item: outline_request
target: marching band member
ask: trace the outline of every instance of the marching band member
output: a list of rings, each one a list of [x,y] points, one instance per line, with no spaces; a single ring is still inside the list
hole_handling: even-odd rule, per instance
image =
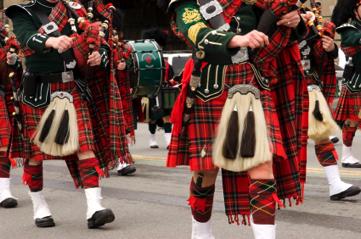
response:
[[[341,35],[341,47],[349,59],[348,63],[344,70],[344,79],[342,88],[337,107],[335,111],[335,118],[342,127],[343,144],[342,151],[342,166],[348,168],[361,168],[361,163],[352,153],[352,147],[353,141],[356,131],[360,124],[361,94],[361,85],[359,68],[361,63],[360,43],[361,25],[361,1],[357,0],[338,0],[333,12],[332,20],[335,24],[337,28],[337,32]]]
[[[21,148],[19,143],[16,143],[19,134],[17,126],[19,118],[19,112],[15,110],[15,105],[18,106],[15,101],[15,95],[22,72],[21,63],[17,55],[17,51],[19,46],[14,37],[9,35],[8,26],[4,26],[0,21],[0,101],[0,207],[9,208],[17,207],[17,199],[11,194],[10,187],[10,171],[11,167],[15,167],[17,163],[14,158],[20,157]],[[12,146],[13,152],[10,151],[12,144],[17,144]]]
[[[172,26],[176,34],[194,49],[194,59],[187,63],[183,75],[182,90],[175,104],[171,118],[174,125],[167,166],[189,165],[192,172],[189,202],[192,213],[192,239],[214,238],[210,224],[216,180],[218,168],[222,168],[223,185],[226,213],[230,223],[246,224],[248,218],[256,239],[275,239],[275,224],[276,202],[282,204],[279,198],[293,200],[299,203],[303,200],[299,163],[306,158],[305,149],[307,141],[307,105],[303,102],[307,94],[307,86],[303,79],[297,36],[305,33],[298,12],[294,10],[296,1],[210,1],[172,0],[169,8],[173,16]],[[243,215],[243,221],[238,217]]]
[[[129,93],[126,95],[127,87],[123,85],[124,74],[118,70],[117,53],[118,46],[115,47],[113,39],[113,30],[119,30],[119,11],[114,8],[112,1],[106,0],[80,0],[88,10],[88,18],[93,21],[102,23],[104,39],[110,48],[110,55],[106,58],[108,65],[106,69],[97,69],[94,73],[91,81],[90,86],[94,90],[94,94],[101,94],[103,99],[98,101],[97,112],[100,108],[101,119],[94,118],[93,124],[96,130],[103,139],[109,138],[109,141],[101,140],[101,147],[108,148],[113,152],[111,157],[116,157],[118,161],[118,165],[116,169],[119,175],[128,175],[133,174],[136,170],[133,159],[129,151],[128,145],[128,141],[134,140],[132,133],[132,127],[129,127],[129,108],[131,105],[129,102]],[[104,79],[108,80],[109,89],[104,90],[102,86]],[[111,109],[109,111],[102,111],[101,105],[105,105]],[[131,139],[128,140],[127,133]]]
[[[150,134],[149,144],[150,148],[159,148],[156,138],[156,134],[157,126],[164,129],[164,139],[166,143],[166,147],[168,148],[170,143],[171,137],[172,125],[169,118],[170,116],[171,110],[167,109],[161,108],[161,114],[154,114],[150,113],[150,122],[148,123],[148,127]],[[167,42],[167,35],[159,29],[149,29],[143,32],[143,39],[154,39],[162,49],[166,46]],[[163,85],[172,86],[177,83],[173,80],[174,74],[173,67],[169,64],[167,59],[164,59],[165,68],[164,75],[164,79],[162,83]],[[157,106],[160,107],[162,106],[157,105],[157,98],[161,97],[159,95],[154,98],[150,98],[150,104],[149,108],[152,109]]]
[[[24,183],[28,185],[33,205],[35,223],[37,227],[54,227],[55,223],[43,193],[43,160],[64,159],[67,163],[76,185],[84,188],[87,204],[86,218],[89,229],[100,227],[113,221],[115,217],[112,210],[104,208],[101,203],[101,189],[99,183],[99,177],[107,173],[107,170],[116,163],[111,158],[100,156],[110,154],[98,144],[100,139],[93,129],[92,120],[96,115],[90,113],[89,104],[96,104],[98,95],[92,94],[86,80],[88,76],[83,73],[95,68],[106,67],[107,48],[100,44],[98,24],[91,24],[87,25],[84,19],[78,19],[80,25],[87,27],[78,35],[73,14],[76,13],[85,18],[86,10],[79,4],[72,1],[70,6],[67,1],[53,0],[36,0],[28,4],[10,6],[6,11],[6,15],[13,21],[15,35],[23,48],[25,59],[26,71],[23,76],[21,109],[25,126],[23,131],[26,156],[23,179]],[[80,49],[86,56],[85,60],[78,57]]]
[[[334,121],[330,112],[336,91],[336,86],[337,82],[334,61],[338,56],[338,48],[334,41],[335,33],[335,27],[333,23],[328,21],[321,22],[320,16],[320,12],[316,12],[317,16],[312,12],[308,10],[303,16],[305,22],[309,29],[307,35],[300,43],[300,48],[305,76],[309,85],[310,102],[309,113],[309,135],[315,142],[315,152],[319,162],[324,169],[326,174],[329,186],[329,194],[331,200],[340,200],[347,197],[354,196],[360,193],[360,188],[344,182],[341,179],[337,163],[338,158],[338,154],[333,144],[329,138],[330,134],[334,133],[338,131],[338,125]],[[320,8],[320,2],[317,8],[316,3],[311,2],[311,9]]]

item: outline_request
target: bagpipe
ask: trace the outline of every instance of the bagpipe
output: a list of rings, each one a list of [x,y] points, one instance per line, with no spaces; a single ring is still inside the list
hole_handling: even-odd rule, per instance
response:
[[[310,9],[306,5],[307,0],[300,0],[300,9],[302,13],[306,13],[308,12],[312,13],[312,17],[308,20],[307,25],[309,27],[310,27],[312,32],[311,37],[317,37],[317,36],[321,37],[325,35],[333,39],[335,37],[335,33],[336,31],[334,23],[330,21],[324,19],[322,15],[322,3],[314,0],[309,0]]]
[[[329,136],[334,135],[339,132],[339,128],[332,116],[329,105],[325,98],[319,85],[315,84],[308,85],[309,101],[309,106],[308,119],[309,123],[308,132],[308,137],[312,139],[316,142],[320,142],[329,138]],[[320,58],[325,54],[322,44],[321,38],[326,35],[334,40],[335,34],[335,25],[331,22],[323,20],[322,13],[322,6],[321,2],[317,2],[314,0],[310,0],[310,10],[305,5],[306,0],[301,2],[303,2],[301,10],[304,13],[312,12],[312,16],[307,23],[310,30],[308,37],[304,41],[300,43],[300,48],[303,59],[302,61],[304,66],[305,73],[314,78],[322,84],[319,73],[311,73],[311,61],[310,57],[311,53],[311,47],[307,45],[309,40],[319,45],[313,49],[319,49],[323,54],[316,55]],[[321,63],[321,68],[324,66]],[[320,71],[322,75],[322,69]]]

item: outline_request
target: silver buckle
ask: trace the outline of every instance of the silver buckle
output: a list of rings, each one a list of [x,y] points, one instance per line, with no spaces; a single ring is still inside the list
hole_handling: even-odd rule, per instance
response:
[[[59,29],[57,24],[54,22],[50,22],[47,24],[42,26],[42,28],[47,35],[49,35],[57,31],[59,30],[57,29]]]
[[[248,49],[246,47],[242,47],[236,54],[231,57],[232,63],[235,64],[236,64],[248,61],[249,60]]]
[[[65,91],[57,91],[51,94],[51,101],[55,100],[53,99],[55,98],[64,99],[68,99],[70,103],[73,103],[73,96],[69,93]]]
[[[65,72],[62,72],[62,82],[65,83],[69,82],[74,81],[74,76],[73,71],[69,71]]]
[[[202,15],[205,20],[208,20],[222,13],[223,11],[223,9],[220,3],[216,0],[213,0],[205,4],[200,7],[200,11]]]

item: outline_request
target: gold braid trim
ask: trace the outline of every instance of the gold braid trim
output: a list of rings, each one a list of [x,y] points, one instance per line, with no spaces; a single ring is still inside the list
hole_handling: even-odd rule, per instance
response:
[[[200,30],[206,28],[207,28],[206,24],[202,22],[198,22],[200,23],[197,23],[191,26],[188,30],[188,37],[195,45],[196,43],[197,37]]]

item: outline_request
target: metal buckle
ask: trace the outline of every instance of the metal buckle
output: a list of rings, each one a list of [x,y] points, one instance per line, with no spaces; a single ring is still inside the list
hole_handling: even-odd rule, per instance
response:
[[[65,91],[57,91],[51,94],[51,101],[55,100],[54,99],[54,98],[67,99],[68,99],[70,103],[73,103],[73,96],[69,93]]]
[[[74,81],[74,76],[73,71],[69,71],[65,72],[62,72],[62,82],[65,83],[69,82]]]
[[[57,29],[59,29],[57,24],[54,22],[50,22],[47,24],[42,26],[42,28],[47,35],[49,35],[57,31],[59,30]]]
[[[236,85],[230,88],[228,92],[228,98],[230,99],[237,93],[239,93],[243,95],[247,95],[248,93],[252,93],[255,97],[255,98],[259,100],[261,98],[261,94],[259,89],[252,85],[248,84],[238,84],[240,85]]]
[[[222,13],[223,11],[223,9],[220,3],[216,0],[213,0],[205,4],[200,7],[200,11],[205,20],[208,20]]]

